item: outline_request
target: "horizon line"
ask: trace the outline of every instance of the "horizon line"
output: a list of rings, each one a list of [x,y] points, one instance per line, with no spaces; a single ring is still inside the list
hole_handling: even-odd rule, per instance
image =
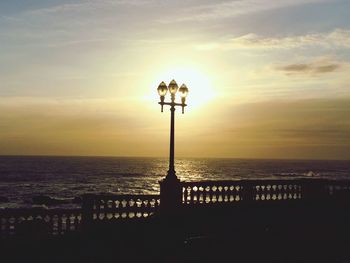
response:
[[[279,160],[284,161],[288,160],[293,161],[350,161],[350,159],[327,159],[297,158],[277,158],[271,157],[273,158],[251,157],[223,157],[203,156],[182,156],[178,157],[175,157],[175,161],[177,159],[225,159],[248,160],[274,160],[278,161]],[[43,154],[0,154],[0,157],[69,157],[102,158],[156,158],[167,159],[170,157],[160,156],[142,156],[136,155],[132,156],[114,155],[65,155]]]

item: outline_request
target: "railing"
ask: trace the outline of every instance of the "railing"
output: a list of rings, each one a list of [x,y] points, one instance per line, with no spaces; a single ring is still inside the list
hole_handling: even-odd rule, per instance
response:
[[[350,202],[350,181],[343,181],[320,179],[286,179],[284,180],[251,180],[217,181],[183,182],[173,181],[167,189],[180,189],[174,195],[182,194],[182,200],[175,198],[175,202],[163,203],[163,207],[161,207],[161,195],[96,195],[90,194],[84,195],[82,208],[76,209],[8,209],[0,210],[0,237],[5,238],[16,236],[32,236],[61,235],[89,227],[89,223],[111,222],[115,221],[144,219],[158,213],[160,207],[165,213],[178,210],[172,208],[181,207],[207,207],[240,204],[282,202],[288,202],[314,200],[321,202],[326,199],[330,200],[336,198],[343,202]]]
[[[139,219],[146,218],[156,213],[160,204],[160,195],[94,195],[88,194],[83,197],[84,204],[81,209],[8,209],[0,210],[0,238],[7,238],[13,236],[33,236],[60,235],[79,230],[84,223],[127,219]]]
[[[344,181],[334,180],[328,180],[328,182],[326,186],[326,190],[329,195],[331,196],[342,197],[342,195],[349,195],[350,191],[350,181],[348,180]]]
[[[240,202],[243,198],[243,188],[242,184],[238,181],[204,181],[200,182],[182,182],[183,204],[208,204],[234,202]]]
[[[84,212],[87,217],[91,220],[107,220],[130,219],[134,219],[145,218],[150,216],[156,212],[160,204],[160,195],[85,195],[84,198],[86,201],[83,207]]]
[[[265,180],[263,181],[259,180],[250,182],[252,188],[253,200],[260,202],[267,201],[276,201],[295,200],[299,200],[303,198],[304,189],[305,181],[297,180]]]
[[[76,231],[80,228],[82,217],[81,209],[50,209],[52,210],[44,209],[5,209],[0,211],[0,238],[8,238],[14,236],[34,236],[38,237],[48,235],[61,235],[70,232]]]
[[[247,180],[225,181],[210,181],[188,182],[181,182],[182,187],[183,205],[192,206],[235,204],[245,202],[270,202],[285,201],[304,200],[326,198],[330,198],[338,195],[342,192],[350,193],[350,181],[341,181],[321,179],[287,179],[283,180]]]

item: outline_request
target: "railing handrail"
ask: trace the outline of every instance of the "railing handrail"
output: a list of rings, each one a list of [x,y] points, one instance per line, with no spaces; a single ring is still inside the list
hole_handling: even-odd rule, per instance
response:
[[[119,219],[126,220],[143,219],[158,213],[176,213],[178,207],[218,207],[245,204],[256,202],[262,203],[292,201],[325,200],[325,198],[346,198],[350,191],[350,180],[340,180],[325,178],[273,178],[265,179],[242,179],[214,181],[215,180],[180,182],[174,181],[175,185],[168,185],[167,192],[163,191],[163,194],[114,194],[110,193],[86,194],[82,196],[82,206],[78,208],[55,208],[51,209],[39,208],[10,208],[0,209],[0,236],[4,237],[16,234],[17,228],[22,222],[35,220],[34,224],[42,222],[48,225],[50,233],[58,235],[87,228],[94,222]],[[175,202],[165,202],[165,194],[170,194],[175,195],[179,194],[179,198],[174,198]]]
[[[135,199],[146,200],[158,198],[161,196],[158,194],[145,194],[147,195],[139,194],[86,194],[82,196],[93,198],[96,199],[112,199],[110,200],[117,199]]]
[[[262,183],[266,184],[271,183],[282,182],[280,183],[287,182],[285,183],[298,182],[314,182],[335,183],[340,183],[338,184],[348,183],[350,186],[350,180],[342,180],[323,178],[306,178],[300,177],[302,178],[290,178],[276,179],[272,178],[264,179],[243,179],[221,180],[213,180],[193,181],[181,182],[181,185],[188,186],[194,186],[198,184],[218,185],[219,184],[244,183],[248,183],[252,184],[257,183],[261,184]]]
[[[51,209],[39,208],[6,208],[4,209],[0,209],[0,217],[7,216],[34,216],[51,215],[64,214],[68,214],[81,213],[81,208],[55,208]]]

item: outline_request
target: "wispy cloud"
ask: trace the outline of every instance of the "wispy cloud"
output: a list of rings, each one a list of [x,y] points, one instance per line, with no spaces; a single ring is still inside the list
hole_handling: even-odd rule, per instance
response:
[[[100,155],[153,155],[162,153],[164,144],[159,144],[159,138],[166,138],[167,131],[155,121],[148,118],[139,118],[139,110],[138,101],[122,99],[60,99],[25,97],[0,97],[0,154],[55,154],[61,155],[72,154],[79,155],[83,154]],[[147,112],[149,108],[143,108],[142,112]],[[130,103],[134,107],[129,107]],[[144,136],[140,137],[141,132]]]
[[[268,10],[286,7],[306,4],[318,2],[325,2],[328,0],[285,0],[281,1],[269,0],[246,0],[242,1],[236,0],[231,0],[227,1],[221,1],[214,3],[206,4],[198,4],[190,8],[184,9],[182,16],[174,17],[170,16],[162,19],[161,22],[169,23],[174,22],[197,21],[203,21],[219,19],[234,17]]]
[[[337,62],[323,61],[314,61],[316,62],[306,63],[297,63],[280,66],[276,67],[277,70],[285,73],[288,75],[296,75],[301,74],[314,75],[325,74],[330,73],[335,71],[341,67],[341,64]]]
[[[63,13],[81,11],[93,10],[109,8],[124,6],[142,6],[154,2],[154,0],[86,0],[84,1],[78,1],[74,3],[66,3],[44,8],[40,8],[33,10],[28,11],[27,14],[44,15],[59,13]]]
[[[235,108],[232,114],[237,117],[230,131],[232,139],[238,136],[247,144],[256,143],[260,145],[272,145],[271,149],[278,145],[283,146],[284,150],[290,149],[296,146],[300,146],[300,149],[294,149],[294,157],[298,155],[317,155],[313,150],[304,152],[302,147],[309,146],[316,148],[321,147],[325,148],[337,146],[340,153],[341,151],[341,146],[350,145],[350,140],[348,135],[350,131],[350,123],[347,117],[349,113],[349,97],[342,99],[316,99],[293,101],[272,101],[261,103],[240,105],[242,106]],[[325,151],[319,154],[319,157],[332,157]],[[350,155],[350,151],[346,150],[348,158]],[[344,158],[340,154],[337,158]]]
[[[327,48],[350,48],[350,30],[344,29],[335,29],[334,31],[326,33],[313,33],[309,34],[292,36],[270,37],[265,37],[255,34],[251,33],[236,37],[231,38],[227,40],[220,42],[205,43],[196,46],[197,49],[202,50],[221,49],[225,50],[236,49],[288,49],[308,47],[315,46]]]

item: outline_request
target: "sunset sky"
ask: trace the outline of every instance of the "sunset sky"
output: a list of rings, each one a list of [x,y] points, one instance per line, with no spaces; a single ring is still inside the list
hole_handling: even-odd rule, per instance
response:
[[[97,155],[120,156],[167,156],[169,144],[169,124],[170,114],[167,107],[161,114],[156,89],[161,80],[169,83],[172,78],[189,87],[188,105],[183,116],[178,108],[176,119],[176,157],[294,158],[319,159],[350,159],[350,0],[344,0],[189,0],[185,1],[159,0],[13,0],[0,2],[0,155]]]

